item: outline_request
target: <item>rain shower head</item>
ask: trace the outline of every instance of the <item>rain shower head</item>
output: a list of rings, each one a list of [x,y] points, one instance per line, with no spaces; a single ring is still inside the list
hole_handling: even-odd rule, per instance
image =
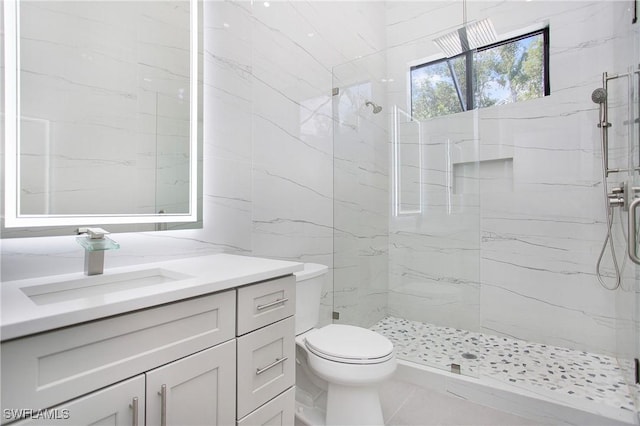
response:
[[[603,104],[607,99],[607,91],[603,88],[596,88],[592,93],[591,98],[594,103],[599,104]]]
[[[370,101],[366,101],[365,106],[372,106],[373,108],[373,113],[376,114],[382,111],[382,107],[377,105],[374,103]]]
[[[493,25],[490,19],[487,18],[482,20],[469,23],[451,32],[437,38],[433,41],[444,53],[446,57],[450,58],[467,51],[491,44],[497,40],[497,35]]]

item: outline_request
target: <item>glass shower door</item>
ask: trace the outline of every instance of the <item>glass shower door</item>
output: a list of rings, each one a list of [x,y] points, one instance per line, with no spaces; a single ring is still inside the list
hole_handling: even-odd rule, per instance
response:
[[[623,353],[627,364],[627,378],[637,411],[640,406],[640,389],[638,388],[640,363],[640,260],[637,256],[640,251],[639,235],[640,225],[638,218],[638,210],[635,206],[629,210],[628,230],[627,237],[631,242],[628,246],[628,250],[632,253],[632,264],[629,272],[623,275],[623,282],[622,287],[628,289],[627,294],[632,295],[631,299],[629,329],[624,337],[628,337],[629,343],[623,344],[631,353]],[[632,195],[628,198],[640,197],[640,193],[633,194],[634,188],[640,188],[640,40],[640,30],[636,24],[633,36],[633,42],[635,57],[635,64],[629,67],[629,73],[631,77],[629,100],[629,161],[628,168],[632,171],[631,176],[626,186],[627,190],[631,189]]]
[[[637,410],[640,405],[640,394],[638,386],[638,376],[640,352],[640,260],[638,254],[640,254],[640,226],[638,201],[634,202],[640,195],[640,133],[640,24],[631,25],[628,38],[623,38],[629,49],[626,58],[631,58],[631,64],[620,73],[619,81],[612,92],[615,96],[615,89],[621,90],[623,100],[618,119],[622,134],[618,136],[627,143],[624,147],[626,160],[622,165],[628,171],[624,175],[625,204],[622,210],[629,210],[620,216],[621,229],[626,229],[621,239],[630,258],[624,258],[616,307],[618,322],[616,329],[616,351],[619,364],[622,369]],[[616,103],[613,103],[615,121]]]
[[[334,150],[334,321],[372,328],[393,341],[397,358],[457,373],[477,376],[482,344],[479,332],[479,169],[477,159],[477,112],[473,111],[422,121],[412,116],[409,105],[405,72],[386,63],[388,52],[382,52],[333,68]],[[404,58],[400,64],[415,58]]]
[[[393,128],[391,136],[392,189],[391,193],[392,211],[389,221],[389,289],[387,326],[395,331],[397,354],[407,360],[461,374],[477,376],[483,338],[479,333],[479,233],[480,171],[476,156],[477,150],[477,110],[420,121],[398,106],[394,106]]]

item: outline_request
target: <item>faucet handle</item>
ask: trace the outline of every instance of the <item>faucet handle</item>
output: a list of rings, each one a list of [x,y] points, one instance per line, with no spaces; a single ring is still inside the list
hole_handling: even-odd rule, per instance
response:
[[[96,227],[83,227],[77,229],[77,233],[80,234],[88,234],[89,238],[92,239],[104,239],[105,235],[109,234],[110,233],[102,228]]]

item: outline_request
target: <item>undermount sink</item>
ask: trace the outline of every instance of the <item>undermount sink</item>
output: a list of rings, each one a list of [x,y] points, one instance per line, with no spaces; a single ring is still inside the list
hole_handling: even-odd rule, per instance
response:
[[[146,287],[193,278],[192,276],[161,268],[150,269],[105,275],[97,275],[74,279],[20,288],[22,292],[38,305],[44,305],[86,298],[100,297],[110,293]]]

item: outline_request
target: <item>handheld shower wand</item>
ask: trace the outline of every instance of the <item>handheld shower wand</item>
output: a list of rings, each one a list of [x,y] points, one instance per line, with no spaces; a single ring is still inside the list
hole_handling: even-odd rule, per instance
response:
[[[607,186],[607,178],[609,173],[608,160],[608,128],[612,126],[608,121],[608,115],[607,92],[606,88],[607,80],[607,73],[603,73],[603,88],[598,88],[593,91],[591,97],[592,101],[599,105],[599,121],[597,126],[601,129],[602,163],[603,179],[602,183],[603,187],[605,203],[607,223],[607,232],[596,265],[596,275],[598,280],[603,287],[609,290],[615,290],[620,287],[621,276],[614,248],[612,233],[613,217],[613,207]],[[605,284],[601,271],[601,264],[608,244],[610,251],[615,272],[615,283],[613,287],[610,287]]]
[[[592,93],[591,98],[594,103],[599,104],[603,104],[607,99],[607,93],[605,89],[603,88],[596,88]]]
[[[612,127],[608,120],[608,114],[607,91],[605,88],[596,88],[592,93],[591,98],[593,102],[599,105],[599,121],[597,126],[601,128],[603,164],[604,166],[605,177],[607,177],[610,172],[608,166],[609,163],[608,158],[608,127]],[[604,73],[603,82],[606,86],[606,73]]]

